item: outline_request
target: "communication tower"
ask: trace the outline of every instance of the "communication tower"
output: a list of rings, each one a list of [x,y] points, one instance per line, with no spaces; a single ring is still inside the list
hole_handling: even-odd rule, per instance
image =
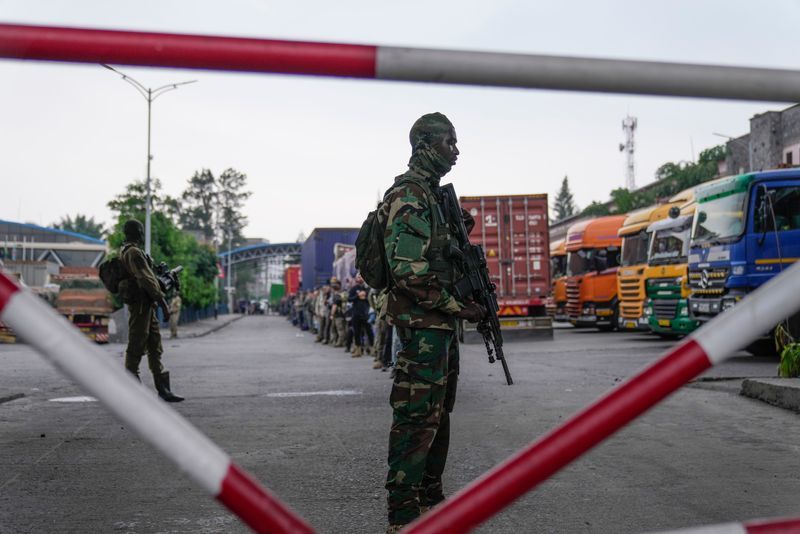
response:
[[[625,152],[626,157],[625,172],[627,189],[631,191],[635,189],[635,165],[634,156],[635,146],[634,141],[635,131],[637,127],[637,119],[628,115],[622,122],[623,131],[625,132],[625,143],[619,145],[619,150]]]

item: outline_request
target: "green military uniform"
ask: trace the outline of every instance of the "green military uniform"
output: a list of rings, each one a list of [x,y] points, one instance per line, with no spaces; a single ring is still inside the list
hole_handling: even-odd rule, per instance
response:
[[[178,325],[181,311],[182,303],[180,296],[176,294],[170,301],[170,317],[169,322],[170,328],[171,338],[175,338],[178,337]]]
[[[390,532],[412,521],[426,508],[444,500],[441,481],[449,445],[449,415],[455,400],[459,361],[456,331],[458,321],[455,316],[464,308],[449,291],[457,274],[447,253],[455,242],[447,222],[443,218],[436,195],[440,179],[453,165],[426,141],[453,129],[445,116],[437,113],[424,116],[416,122],[411,134],[413,152],[407,172],[395,179],[395,186],[386,193],[378,219],[386,224],[384,244],[393,282],[384,307],[390,324],[395,326],[403,348],[398,354],[395,377],[390,397],[393,414],[389,443],[387,487]]]
[[[120,293],[129,310],[128,333],[128,343],[125,355],[125,368],[139,379],[139,368],[142,357],[147,352],[148,362],[159,396],[170,402],[179,402],[182,398],[171,393],[169,385],[169,375],[161,360],[163,349],[156,309],[159,304],[165,307],[164,296],[154,272],[151,258],[140,248],[144,232],[142,225],[138,221],[132,220],[125,223],[125,241],[120,253],[120,260],[128,276],[120,282]]]

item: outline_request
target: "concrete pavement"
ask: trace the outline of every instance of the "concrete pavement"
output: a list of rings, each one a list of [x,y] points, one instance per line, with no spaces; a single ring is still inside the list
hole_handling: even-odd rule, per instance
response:
[[[388,374],[371,369],[371,358],[351,358],[341,350],[319,345],[279,317],[251,316],[206,337],[165,340],[165,360],[172,373],[174,390],[188,399],[174,407],[324,533],[379,533],[385,528],[383,483],[390,412]],[[772,377],[776,362],[741,354],[674,395],[478,530],[485,533],[552,532],[643,532],[793,513],[800,483],[789,468],[800,436],[795,414],[738,395],[742,377]],[[0,347],[0,393],[13,386],[27,393],[25,397],[0,405],[0,532],[246,532],[241,524],[105,412],[96,402],[62,403],[53,400],[83,393],[23,346]],[[500,367],[488,365],[481,346],[462,347],[462,371],[453,423],[451,454],[444,483],[451,494],[654,359],[670,344],[647,335],[559,329],[553,341],[507,344],[506,351],[515,386],[505,386]],[[105,353],[122,363],[118,347],[108,346]]]

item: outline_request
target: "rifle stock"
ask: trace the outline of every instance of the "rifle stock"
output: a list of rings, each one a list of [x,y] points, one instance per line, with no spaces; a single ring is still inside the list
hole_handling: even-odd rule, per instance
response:
[[[452,184],[446,184],[440,188],[446,220],[456,223],[456,235],[459,245],[458,251],[452,251],[451,256],[455,256],[461,265],[461,272],[466,274],[454,284],[455,297],[461,302],[474,301],[486,309],[486,316],[478,322],[476,328],[483,338],[490,363],[494,363],[495,359],[501,362],[508,386],[514,384],[503,352],[503,338],[497,313],[499,309],[495,292],[496,287],[490,278],[485,255],[481,246],[470,243],[467,230],[462,217],[461,207]]]

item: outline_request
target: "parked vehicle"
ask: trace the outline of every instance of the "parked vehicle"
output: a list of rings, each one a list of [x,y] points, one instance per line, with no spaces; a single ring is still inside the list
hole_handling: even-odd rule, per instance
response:
[[[83,277],[81,278],[69,278],[59,281],[60,289],[55,300],[56,310],[76,326],[90,339],[98,343],[108,343],[108,326],[111,314],[114,310],[111,296],[97,277]]]
[[[305,290],[310,290],[323,284],[329,280],[333,273],[333,264],[335,257],[335,248],[337,244],[354,245],[360,228],[315,228],[303,244],[301,254],[302,275],[301,288]]]
[[[645,281],[647,299],[645,307],[645,315],[651,330],[662,337],[675,337],[688,334],[698,327],[698,321],[690,316],[688,302],[689,290],[688,275],[688,260],[690,237],[696,203],[692,200],[679,209],[674,207],[671,217],[651,224],[647,231],[652,235]]]
[[[620,257],[621,238],[617,235],[624,222],[626,215],[612,215],[579,222],[568,228],[566,248],[568,254],[567,267],[567,311],[570,323],[578,327],[596,327],[602,330],[613,330],[618,326],[619,306],[617,291],[617,273]]]
[[[567,263],[566,240],[561,239],[551,243],[550,254],[551,276],[552,280],[551,291],[547,298],[546,305],[548,315],[552,317],[555,322],[568,322],[569,318],[566,312],[567,296],[566,287],[567,275]]]
[[[475,218],[475,226],[469,238],[472,242],[481,244],[485,253],[491,278],[496,287],[501,325],[504,331],[519,330],[535,335],[552,335],[552,319],[546,314],[545,301],[550,286],[549,235],[548,206],[546,194],[526,195],[478,196],[460,198],[461,205]]]
[[[665,203],[652,206],[629,214],[618,234],[622,239],[622,249],[621,264],[617,277],[619,301],[619,328],[630,330],[649,330],[648,320],[644,312],[644,304],[646,297],[645,278],[652,233],[648,230],[651,224],[667,218],[671,208],[675,206],[679,207],[693,200],[693,189],[688,189],[675,195]]]
[[[689,280],[691,291],[689,306],[691,316],[702,323],[735,306],[745,296],[778,274],[800,256],[800,169],[759,172],[728,177],[697,187],[697,206],[693,226],[689,259]],[[747,349],[755,354],[776,352],[772,331]],[[795,336],[799,335],[796,316],[789,320],[791,333]]]

